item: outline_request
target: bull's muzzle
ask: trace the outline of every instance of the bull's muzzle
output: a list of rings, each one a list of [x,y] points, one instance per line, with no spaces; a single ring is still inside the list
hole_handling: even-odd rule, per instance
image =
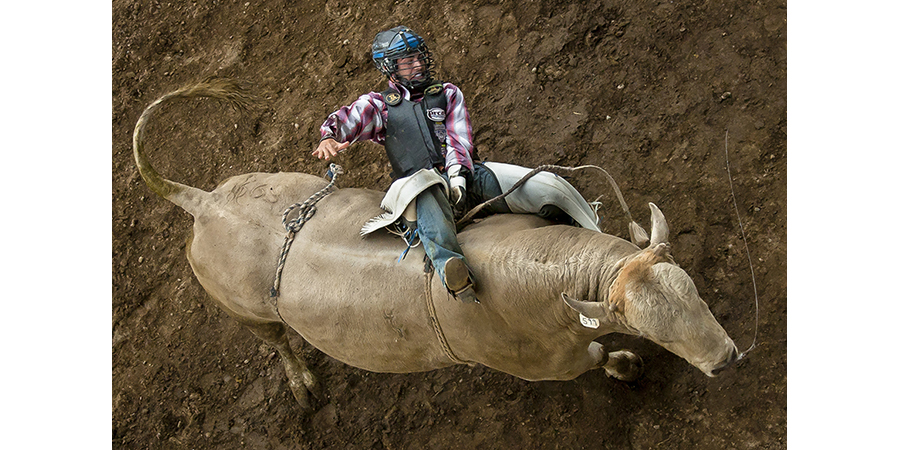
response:
[[[718,376],[722,371],[726,369],[732,365],[737,361],[738,357],[737,350],[733,347],[728,358],[724,361],[717,367],[710,371],[709,376],[714,377]]]

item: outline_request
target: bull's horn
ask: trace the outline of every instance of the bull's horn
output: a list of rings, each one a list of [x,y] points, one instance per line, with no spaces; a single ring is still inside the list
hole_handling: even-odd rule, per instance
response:
[[[640,248],[644,248],[649,241],[646,231],[635,222],[633,221],[629,223],[629,233],[631,241]]]
[[[649,203],[651,211],[651,231],[650,244],[651,246],[662,243],[668,242],[668,238],[669,230],[664,216],[660,210],[653,202]]]
[[[586,302],[570,298],[564,293],[562,293],[562,298],[569,307],[587,317],[595,319],[601,318],[607,316],[607,311],[605,306],[598,302]]]

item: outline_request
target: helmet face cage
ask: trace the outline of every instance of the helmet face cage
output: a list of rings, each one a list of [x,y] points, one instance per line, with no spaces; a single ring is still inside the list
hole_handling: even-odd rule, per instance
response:
[[[372,46],[372,57],[377,69],[391,79],[409,89],[417,89],[427,86],[433,81],[434,63],[433,56],[421,36],[404,26],[400,26],[380,33],[376,36]],[[401,76],[399,71],[417,63],[421,66],[417,73],[422,76],[411,80]]]

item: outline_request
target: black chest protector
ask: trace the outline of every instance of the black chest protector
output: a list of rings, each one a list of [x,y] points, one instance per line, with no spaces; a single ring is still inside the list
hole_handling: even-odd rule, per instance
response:
[[[392,178],[396,179],[410,175],[423,168],[431,168],[444,165],[446,152],[446,127],[445,123],[447,103],[442,84],[437,82],[424,90],[424,98],[418,102],[406,101],[398,91],[392,88],[382,92],[387,106],[385,147],[388,158],[392,166]]]

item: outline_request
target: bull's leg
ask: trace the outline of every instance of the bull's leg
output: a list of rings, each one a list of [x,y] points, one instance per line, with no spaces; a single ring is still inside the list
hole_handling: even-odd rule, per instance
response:
[[[639,356],[628,350],[622,350],[614,352],[608,354],[608,360],[603,366],[607,376],[612,377],[627,382],[632,382],[639,378],[643,371],[643,361]]]
[[[285,324],[277,322],[258,324],[245,324],[258,337],[276,349],[282,360],[292,393],[304,411],[312,410],[309,398],[309,393],[317,394],[319,388],[317,379],[308,369],[304,361],[295,354],[290,346],[287,336]]]

